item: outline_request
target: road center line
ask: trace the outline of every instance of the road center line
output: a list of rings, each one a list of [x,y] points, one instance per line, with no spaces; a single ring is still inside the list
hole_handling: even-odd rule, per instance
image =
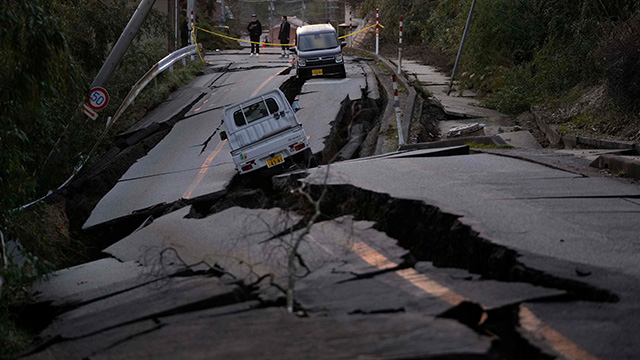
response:
[[[413,268],[409,268],[395,272],[401,277],[423,291],[431,295],[439,298],[454,306],[464,301],[470,301],[470,300],[437,283],[425,275],[420,273]],[[361,258],[371,265],[376,267],[381,270],[392,268],[398,265],[363,242],[357,241],[352,246],[352,250],[356,252]]]
[[[528,307],[521,305],[519,310],[520,324],[523,329],[534,336],[534,337],[547,343],[557,352],[561,354],[568,359],[573,360],[599,360],[584,350],[560,333],[538,318],[533,313]]]
[[[220,141],[216,147],[210,154],[205,161],[201,167],[197,177],[194,181],[185,192],[181,198],[189,199],[192,193],[202,180],[206,174],[206,173],[210,167],[210,164],[219,153],[222,149],[226,142],[226,140]]]
[[[288,67],[283,67],[282,70],[266,79],[261,85],[257,87],[255,91],[252,93],[250,97],[252,97],[256,95],[272,80],[282,71],[286,70],[287,68]]]
[[[525,305],[521,305],[519,314],[520,316],[520,324],[521,328],[536,338],[550,345],[556,352],[570,360],[599,360],[580,347],[565,336],[552,328],[540,319]],[[440,284],[412,268],[395,271],[401,277],[428,294],[439,298],[452,305],[457,305],[464,301],[470,301],[469,299]],[[360,241],[356,241],[350,248],[365,261],[371,265],[381,270],[392,268],[399,265],[387,259],[387,258],[366,244]]]
[[[221,141],[207,158],[201,167],[198,175],[194,181],[185,192],[181,198],[188,199],[191,197],[192,193],[195,189],[200,183],[206,174],[209,168],[212,161],[219,153],[226,142],[226,141]],[[282,69],[282,70],[266,79],[252,94],[253,97],[282,71],[286,69],[286,67]],[[225,89],[222,96],[216,103],[218,103],[225,99],[231,92],[236,87]],[[200,108],[193,111],[196,112],[201,109]]]

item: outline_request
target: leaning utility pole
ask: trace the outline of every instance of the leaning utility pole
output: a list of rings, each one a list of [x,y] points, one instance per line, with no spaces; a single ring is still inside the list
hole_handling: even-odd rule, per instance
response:
[[[465,27],[462,39],[460,45],[452,73],[447,93],[447,96],[449,96],[451,92],[456,73],[459,62],[467,35],[476,2],[476,0],[473,0],[471,7]]]
[[[121,60],[132,41],[137,34],[141,26],[154,4],[156,0],[142,0],[112,50],[93,82],[90,88],[100,87],[104,87]]]

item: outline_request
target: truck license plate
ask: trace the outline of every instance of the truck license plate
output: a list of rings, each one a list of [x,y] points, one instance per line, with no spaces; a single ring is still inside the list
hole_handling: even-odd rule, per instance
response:
[[[274,157],[266,160],[268,168],[270,168],[284,162],[283,157],[282,155],[278,155]]]
[[[315,69],[313,70],[312,71],[312,76],[323,75],[323,69]]]

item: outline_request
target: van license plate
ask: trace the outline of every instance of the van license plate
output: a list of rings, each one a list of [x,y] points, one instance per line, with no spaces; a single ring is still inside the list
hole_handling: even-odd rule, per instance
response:
[[[312,76],[323,75],[323,69],[315,69],[313,70],[312,71]]]
[[[274,157],[266,160],[268,168],[270,168],[284,162],[283,157],[282,155],[278,155]]]

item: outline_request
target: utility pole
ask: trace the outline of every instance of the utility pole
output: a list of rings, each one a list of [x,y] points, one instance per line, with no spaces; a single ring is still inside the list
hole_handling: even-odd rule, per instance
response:
[[[137,34],[141,26],[154,4],[156,0],[142,0],[125,28],[123,32],[111,51],[109,55],[92,84],[90,88],[99,87],[103,87],[110,78],[113,72],[117,67],[127,49]]]
[[[193,33],[195,30],[195,6],[196,0],[188,0],[187,5],[187,13],[189,25],[189,44],[192,45],[194,44],[194,38],[193,40],[194,35]],[[195,61],[195,56],[191,54],[191,61]]]
[[[450,81],[449,87],[447,92],[447,96],[449,96],[452,88],[456,73],[459,62],[463,49],[464,45],[468,32],[469,27],[476,2],[476,0],[473,0],[467,21],[465,27],[463,35],[455,63]]]
[[[178,40],[179,33],[178,12],[178,0],[174,0],[174,5],[173,9],[174,17],[174,44],[173,51],[177,50],[179,45]],[[172,73],[173,73],[174,69],[173,63],[168,70]],[[171,7],[170,1],[169,3],[169,7]]]
[[[273,13],[275,10],[275,8],[273,0],[271,0],[269,4],[268,11],[269,9],[269,36],[270,40],[272,43],[274,42],[271,35],[272,30],[274,26],[273,21]]]
[[[225,24],[226,20],[226,15],[225,0],[220,0],[221,4],[221,11],[220,24],[221,26]]]
[[[349,14],[349,34],[353,33],[352,32],[352,12],[350,9]],[[354,46],[353,45],[353,36],[350,36],[349,39],[350,47]]]
[[[306,1],[302,0],[302,16],[303,26],[305,22],[305,13],[306,7],[305,2]]]
[[[335,1],[336,0],[331,0],[331,4],[329,9],[330,11],[329,19],[334,20],[332,19],[336,19],[335,15],[335,11],[337,7],[334,3]],[[338,26],[339,24],[340,26],[340,22],[336,20],[336,31],[339,31]]]
[[[325,21],[328,20],[329,20],[328,3],[329,0],[325,0]]]

